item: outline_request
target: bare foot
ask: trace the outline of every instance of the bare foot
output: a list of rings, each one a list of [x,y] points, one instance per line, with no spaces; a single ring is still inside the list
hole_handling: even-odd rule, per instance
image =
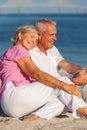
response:
[[[26,120],[32,121],[39,118],[37,115],[33,115],[29,116],[25,116],[19,119],[23,121]]]
[[[77,112],[86,118],[87,118],[87,106],[80,108],[77,109]]]

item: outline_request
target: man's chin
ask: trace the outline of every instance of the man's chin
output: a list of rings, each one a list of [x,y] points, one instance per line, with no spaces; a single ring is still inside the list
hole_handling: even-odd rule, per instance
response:
[[[53,47],[53,43],[50,47],[51,49]]]
[[[53,48],[53,44],[52,44],[47,48],[49,49]]]

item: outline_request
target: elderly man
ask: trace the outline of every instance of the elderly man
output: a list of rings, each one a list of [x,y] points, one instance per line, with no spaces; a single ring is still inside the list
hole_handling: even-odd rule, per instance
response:
[[[61,79],[58,73],[58,67],[62,68],[68,72],[70,74],[75,75],[73,76],[75,77],[71,78],[71,80],[80,87],[82,94],[83,97],[86,103],[87,103],[87,93],[86,95],[87,89],[87,75],[86,73],[87,69],[84,69],[80,66],[67,61],[67,60],[63,58],[58,50],[54,45],[54,41],[57,40],[56,36],[57,32],[56,27],[56,22],[53,21],[48,19],[41,19],[36,22],[36,26],[38,29],[40,33],[38,47],[37,47],[31,51],[31,56],[33,60],[39,67],[41,69],[44,71],[65,82],[67,82],[65,78],[63,78]],[[78,75],[77,72],[78,72],[80,71],[80,72]],[[77,75],[79,76],[76,76]]]

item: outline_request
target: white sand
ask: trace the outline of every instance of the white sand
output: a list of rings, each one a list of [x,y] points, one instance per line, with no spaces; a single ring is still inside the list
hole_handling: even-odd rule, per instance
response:
[[[73,119],[73,118],[71,114],[72,113],[67,113],[66,115],[62,117],[63,116],[59,117],[56,117],[49,120],[40,119],[40,118],[36,120],[32,121],[22,121],[18,119],[6,117],[5,115],[1,115],[1,112],[0,114],[0,130],[87,130],[87,120],[83,118],[84,119],[77,120]]]
[[[78,120],[73,119],[72,115],[71,113],[67,113],[66,115],[58,117],[55,117],[49,120],[40,119],[40,118],[36,120],[32,121],[22,121],[18,119],[14,118],[8,117],[3,113],[1,109],[0,110],[0,130],[87,130],[87,119],[83,118]],[[62,71],[62,75],[65,75],[66,73]]]

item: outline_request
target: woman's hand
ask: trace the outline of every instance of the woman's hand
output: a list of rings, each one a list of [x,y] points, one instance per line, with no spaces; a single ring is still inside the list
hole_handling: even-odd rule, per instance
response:
[[[80,98],[82,98],[82,97],[79,87],[75,86],[77,85],[70,84],[66,87],[66,91],[72,95],[74,95]]]
[[[81,98],[81,94],[79,88],[77,86],[68,84],[57,79],[50,75],[45,72],[42,71],[35,65],[30,57],[22,59],[19,61],[18,60],[18,64],[23,72],[28,76],[33,78],[38,81],[50,87],[56,88],[64,90],[69,93],[73,95],[75,95],[79,97],[80,98]]]

